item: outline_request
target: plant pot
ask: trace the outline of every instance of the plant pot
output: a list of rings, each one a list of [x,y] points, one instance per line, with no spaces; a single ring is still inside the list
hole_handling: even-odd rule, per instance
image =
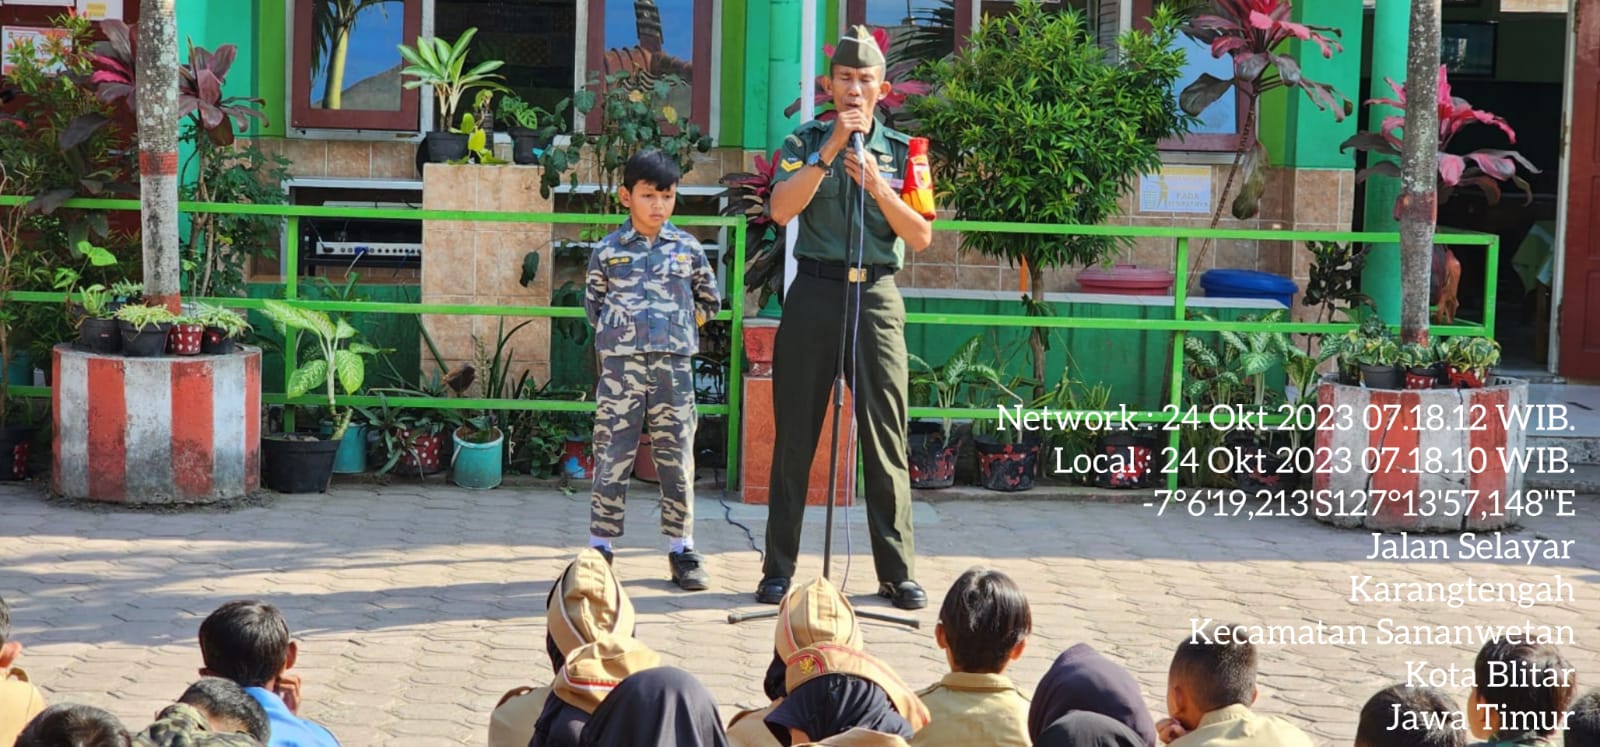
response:
[[[512,138],[513,148],[512,156],[514,164],[525,165],[530,165],[539,163],[539,153],[548,148],[554,137],[544,137],[540,135],[539,131],[520,127],[512,127],[509,131]]]
[[[468,155],[468,135],[446,132],[430,132],[425,137],[419,147],[418,162],[420,175],[422,171],[421,163],[446,163],[464,158]]]
[[[4,375],[9,385],[26,386],[33,384],[32,377],[33,366],[30,355],[14,341],[11,344],[11,356],[9,360],[0,360],[4,365]]]
[[[947,488],[954,484],[960,444],[959,439],[947,439],[941,423],[930,421],[914,421],[908,424],[908,445],[911,487],[919,489],[930,489]]]
[[[1459,369],[1454,366],[1447,366],[1447,375],[1450,388],[1484,388],[1488,376],[1487,371],[1477,371],[1465,369]]]
[[[167,350],[168,354],[187,356],[200,354],[202,346],[202,339],[205,329],[201,324],[174,324],[169,331],[167,342]]]
[[[1362,382],[1368,389],[1401,390],[1404,386],[1404,378],[1403,369],[1397,366],[1384,366],[1362,365]]]
[[[1107,434],[1097,439],[1095,449],[1096,461],[1105,467],[1097,468],[1092,480],[1097,486],[1105,488],[1138,488],[1153,484],[1155,474],[1151,467],[1152,460],[1157,452],[1159,445],[1157,437],[1148,433],[1133,431],[1120,431]]]
[[[261,438],[261,480],[264,487],[282,493],[326,493],[333,471],[333,465],[342,442],[301,434],[272,434]]]
[[[1360,367],[1348,367],[1341,365],[1338,368],[1338,383],[1343,385],[1358,386],[1361,382]]]
[[[562,474],[573,479],[588,479],[593,475],[594,463],[592,451],[588,449],[589,439],[577,437],[568,437],[564,445],[560,464]]]
[[[980,467],[981,484],[987,489],[1005,492],[1025,491],[1033,487],[1041,444],[1037,442],[1003,444],[992,438],[980,437],[975,440]]]
[[[1223,440],[1227,447],[1234,452],[1234,468],[1232,476],[1235,482],[1235,487],[1250,494],[1260,491],[1276,491],[1294,487],[1298,481],[1297,476],[1285,472],[1284,465],[1289,457],[1271,437],[1263,439],[1253,432],[1233,431]]]
[[[207,327],[202,334],[201,343],[201,352],[210,355],[223,355],[233,353],[236,347],[235,341],[223,328],[213,327]]]
[[[79,328],[79,347],[98,354],[119,354],[122,349],[122,339],[118,326],[118,321],[114,319],[85,318]]]
[[[462,433],[471,429],[465,426],[456,430],[453,437],[456,450],[453,462],[452,481],[458,486],[471,489],[490,489],[499,486],[502,480],[503,448],[504,440],[502,432],[497,428],[492,429],[495,437],[489,442],[480,442],[463,439]]]
[[[32,442],[35,435],[35,429],[30,426],[0,426],[0,481],[13,481],[26,479],[29,475],[29,462]]]
[[[651,483],[659,483],[659,471],[653,456],[653,446],[648,433],[648,428],[640,433],[640,442],[636,453],[632,475],[636,479]]]
[[[437,473],[443,470],[440,454],[445,444],[444,437],[436,432],[416,433],[408,429],[401,429],[398,436],[412,447],[403,453],[393,469],[394,474],[410,476],[423,476]]]
[[[118,320],[118,325],[122,340],[122,353],[129,357],[152,357],[162,355],[166,349],[168,335],[171,325],[166,323],[136,327],[127,322]]]
[[[1412,367],[1405,370],[1405,388],[1409,390],[1430,389],[1435,388],[1438,383],[1438,374],[1433,365],[1426,367]]]
[[[332,468],[334,474],[357,474],[365,472],[367,468],[367,427],[363,424],[351,424],[347,428],[338,448]]]

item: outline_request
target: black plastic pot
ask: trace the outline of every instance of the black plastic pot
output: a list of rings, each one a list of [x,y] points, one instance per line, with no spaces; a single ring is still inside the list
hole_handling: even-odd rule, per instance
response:
[[[554,137],[541,136],[539,131],[520,127],[512,127],[509,131],[512,138],[513,148],[512,157],[514,164],[525,165],[530,165],[538,163],[538,156],[535,151],[542,151],[548,148]]]
[[[1037,442],[1003,444],[992,438],[978,437],[975,445],[980,467],[980,482],[987,489],[1005,492],[1025,491],[1033,487],[1041,444]]]
[[[1159,440],[1155,435],[1136,431],[1116,431],[1100,437],[1095,445],[1096,462],[1104,467],[1093,474],[1093,482],[1101,488],[1136,488],[1147,487],[1154,484],[1156,472],[1152,463],[1159,447]]]
[[[159,356],[165,353],[168,335],[171,325],[166,323],[136,327],[125,321],[119,321],[118,325],[122,340],[122,353],[129,357],[150,357]]]
[[[35,430],[32,426],[7,426],[0,429],[0,481],[14,481],[26,479],[30,473],[28,467]]]
[[[223,329],[215,327],[207,327],[202,334],[201,345],[201,353],[206,354],[229,354],[235,351],[235,341]]]
[[[1284,466],[1289,456],[1274,439],[1280,434],[1272,434],[1274,438],[1262,437],[1254,433],[1233,431],[1225,439],[1225,445],[1234,452],[1234,468],[1233,474],[1236,488],[1251,493],[1259,491],[1275,491],[1294,487],[1298,482],[1298,476],[1287,472]]]
[[[85,318],[79,328],[79,346],[96,354],[116,354],[122,351],[122,339],[117,320],[113,319]]]
[[[264,487],[282,493],[311,493],[326,492],[332,473],[334,461],[341,442],[307,435],[273,434],[262,438],[262,455],[261,478]]]
[[[933,489],[951,487],[955,482],[956,465],[960,444],[958,439],[947,439],[940,422],[914,421],[908,424],[908,445],[911,487],[921,489]]]
[[[1398,366],[1382,366],[1362,365],[1362,372],[1363,382],[1367,388],[1372,389],[1399,390],[1404,388],[1404,369]]]
[[[468,135],[446,132],[431,132],[426,135],[419,148],[418,159],[418,170],[421,175],[423,163],[443,163],[464,158],[468,155]]]

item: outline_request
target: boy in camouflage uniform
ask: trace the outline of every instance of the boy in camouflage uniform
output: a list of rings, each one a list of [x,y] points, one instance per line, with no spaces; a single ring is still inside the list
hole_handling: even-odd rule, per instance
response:
[[[611,560],[611,540],[622,535],[627,486],[639,444],[640,427],[647,420],[660,481],[662,533],[671,538],[669,561],[672,581],[685,590],[705,590],[710,584],[701,556],[693,550],[692,523],[694,466],[693,443],[697,423],[692,358],[698,351],[698,327],[718,311],[721,304],[713,273],[697,239],[670,224],[680,172],[675,162],[657,150],[639,152],[626,163],[618,197],[631,216],[592,252],[587,273],[585,309],[593,327],[600,364],[593,443],[595,464],[591,501],[590,544]]]

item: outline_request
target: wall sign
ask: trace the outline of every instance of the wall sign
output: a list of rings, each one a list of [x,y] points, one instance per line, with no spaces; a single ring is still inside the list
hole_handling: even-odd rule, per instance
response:
[[[1207,166],[1191,166],[1165,165],[1156,173],[1141,176],[1139,184],[1139,212],[1164,212],[1208,214],[1212,212],[1212,185],[1211,168]]]

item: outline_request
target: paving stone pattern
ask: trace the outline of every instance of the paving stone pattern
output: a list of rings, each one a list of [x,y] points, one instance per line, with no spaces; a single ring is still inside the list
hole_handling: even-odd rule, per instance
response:
[[[550,678],[543,642],[544,599],[551,580],[586,537],[587,496],[548,489],[468,491],[428,484],[340,487],[326,495],[278,497],[264,506],[224,512],[152,513],[55,505],[27,487],[0,486],[0,592],[12,605],[15,638],[27,646],[21,661],[52,702],[83,702],[105,707],[139,729],[194,678],[200,661],[195,635],[203,616],[226,600],[254,595],[282,607],[300,643],[305,714],[326,724],[348,745],[475,745],[483,743],[488,713],[504,690]],[[932,635],[939,601],[954,578],[974,563],[999,567],[1020,581],[1032,603],[1036,628],[1026,653],[1009,673],[1030,692],[1056,652],[1087,641],[1134,672],[1153,711],[1164,714],[1165,672],[1171,649],[1196,617],[1264,624],[1370,624],[1386,616],[1405,623],[1539,623],[1574,626],[1577,644],[1564,648],[1586,689],[1600,683],[1600,501],[1581,502],[1579,519],[1535,518],[1515,536],[1576,540],[1570,560],[1533,563],[1367,561],[1371,536],[1294,519],[1197,518],[1138,506],[988,499],[917,505],[919,574],[934,603],[918,614],[921,631],[868,621],[867,645],[917,688],[938,679],[946,665]],[[641,614],[638,635],[672,664],[691,670],[710,687],[727,715],[762,700],[760,679],[771,653],[771,621],[727,625],[728,609],[749,609],[760,566],[742,531],[722,521],[723,507],[703,494],[697,506],[697,539],[714,579],[712,591],[687,595],[671,587],[653,501],[635,499],[615,564]],[[1477,645],[1427,647],[1287,646],[1264,649],[1259,710],[1288,716],[1325,745],[1350,745],[1360,704],[1377,688],[1404,678],[1408,659],[1469,668]],[[1351,604],[1352,573],[1393,581],[1547,581],[1556,574],[1575,586],[1575,601],[1525,610],[1503,605],[1451,609],[1439,603]],[[846,586],[859,606],[894,611],[875,596],[863,511],[854,509],[848,523],[854,555]],[[801,572],[819,574],[822,538],[820,514],[809,516]],[[736,506],[735,512],[761,537],[763,510]],[[847,541],[841,525],[834,547],[842,554]],[[1465,687],[1445,688],[1464,704]]]

